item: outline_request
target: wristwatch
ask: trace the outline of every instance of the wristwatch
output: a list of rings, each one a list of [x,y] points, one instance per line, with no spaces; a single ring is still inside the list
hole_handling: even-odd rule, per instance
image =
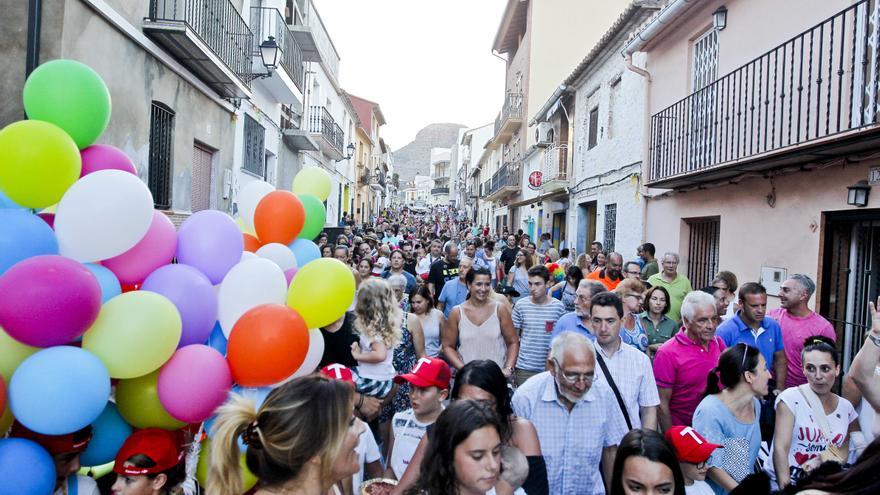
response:
[[[876,336],[873,332],[868,332],[867,336],[872,342],[875,346],[880,347],[880,336]]]

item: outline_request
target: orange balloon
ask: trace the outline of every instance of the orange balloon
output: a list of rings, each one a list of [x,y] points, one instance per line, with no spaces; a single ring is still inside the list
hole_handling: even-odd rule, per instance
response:
[[[256,252],[261,246],[260,240],[252,235],[245,233],[243,233],[244,246],[244,250],[250,252]]]
[[[261,199],[256,208],[254,216],[254,225],[257,236],[262,244],[277,243],[287,245],[291,243],[302,230],[305,222],[305,207],[298,197],[293,192],[282,190],[278,190],[269,193]]]
[[[263,304],[250,310],[238,319],[230,333],[227,348],[227,358],[235,381],[242,386],[251,387],[265,386],[277,383],[291,376],[302,365],[309,348],[309,331],[304,319],[294,310],[283,304]]]

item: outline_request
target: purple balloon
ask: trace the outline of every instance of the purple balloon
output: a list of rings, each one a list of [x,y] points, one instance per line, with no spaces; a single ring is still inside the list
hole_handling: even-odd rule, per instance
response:
[[[177,308],[182,320],[182,333],[178,348],[193,344],[200,344],[206,342],[210,335],[217,317],[218,303],[215,289],[207,277],[198,270],[190,266],[179,264],[162,266],[148,276],[142,285],[141,290],[150,291],[163,295],[173,303]]]
[[[197,344],[178,349],[160,370],[157,385],[158,398],[168,413],[176,419],[190,423],[201,422],[211,416],[217,407],[224,403],[233,384],[232,374],[225,358],[216,350],[205,345]]]
[[[68,343],[85,332],[96,319],[100,311],[102,294],[100,284],[86,266],[72,259],[56,255],[44,255],[29,258],[14,265],[0,277],[0,326],[13,338],[28,345],[39,347],[50,347]]]
[[[283,272],[286,278],[288,286],[289,286],[294,277],[298,271],[298,268],[291,268]]]
[[[113,169],[128,172],[137,175],[136,169],[130,158],[122,151],[110,145],[96,144],[87,147],[81,150],[81,156],[82,164],[81,177],[94,172],[101,170]]]
[[[228,271],[240,261],[244,250],[243,237],[239,228],[230,216],[222,212],[214,210],[204,210],[194,214],[182,223],[178,231],[178,243],[176,256],[179,263],[195,267],[208,277],[212,284],[217,284],[221,282]]]

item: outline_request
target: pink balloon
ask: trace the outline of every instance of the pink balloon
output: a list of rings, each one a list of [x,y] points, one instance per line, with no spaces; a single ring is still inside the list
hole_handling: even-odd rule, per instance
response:
[[[289,286],[294,277],[298,271],[298,268],[291,268],[283,272],[286,278],[288,286]]]
[[[95,144],[81,150],[81,156],[82,164],[81,177],[100,170],[115,169],[131,173],[137,175],[136,169],[130,158],[122,151],[115,147],[109,145]]]
[[[97,318],[101,305],[101,288],[95,276],[82,264],[72,259],[56,255],[43,255],[26,259],[12,266],[0,278],[0,326],[13,338],[27,345],[39,347],[48,347],[65,344],[82,335]]]
[[[216,408],[224,403],[232,386],[233,378],[226,360],[217,350],[202,344],[193,344],[178,349],[160,370],[157,388],[159,400],[170,415],[178,420],[190,423],[202,422],[212,415]]]
[[[177,248],[177,235],[174,225],[166,215],[158,211],[154,211],[153,219],[150,227],[145,236],[133,247],[124,253],[100,263],[112,271],[123,285],[136,284],[142,283],[148,275],[158,268],[171,262]]]
[[[54,229],[54,225],[55,215],[54,213],[38,213],[37,216],[38,216],[46,222],[49,226],[49,227]]]

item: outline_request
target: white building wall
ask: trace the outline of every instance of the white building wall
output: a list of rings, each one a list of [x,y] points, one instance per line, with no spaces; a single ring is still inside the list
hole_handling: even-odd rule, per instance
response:
[[[644,198],[640,197],[639,190],[645,119],[644,79],[637,74],[627,70],[615,46],[605,57],[576,87],[574,130],[573,181],[567,228],[568,245],[577,246],[582,253],[584,246],[578,243],[578,235],[583,239],[584,221],[578,217],[582,214],[578,205],[591,201],[596,201],[596,240],[604,242],[605,212],[607,204],[617,204],[615,248],[627,260],[635,259],[636,247],[643,241]],[[598,129],[596,146],[588,150],[589,112],[598,106]],[[634,64],[644,66],[643,54],[636,54]],[[584,239],[587,245],[595,239]]]

